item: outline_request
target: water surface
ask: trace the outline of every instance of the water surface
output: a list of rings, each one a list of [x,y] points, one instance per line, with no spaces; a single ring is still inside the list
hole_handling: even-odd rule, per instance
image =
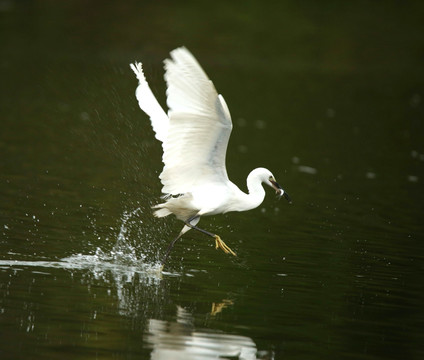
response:
[[[2,1],[0,5],[2,60],[0,155],[0,352],[2,359],[222,359],[419,359],[423,357],[423,268],[424,92],[422,3],[411,1],[395,4],[370,2],[310,4],[287,1],[272,5],[254,1],[244,6],[214,1],[214,6],[150,2],[105,4],[80,2]],[[252,167],[267,166],[291,196],[294,204],[276,200],[271,189],[260,208],[244,213],[233,213],[202,219],[200,226],[218,234],[239,255],[235,258],[215,250],[213,241],[201,234],[189,232],[175,248],[163,273],[158,264],[168,243],[183,225],[173,218],[154,219],[150,207],[160,201],[161,148],[134,97],[136,81],[127,63],[144,60],[146,73],[161,103],[165,104],[162,61],[174,47],[185,45],[194,53],[228,103],[235,124],[227,157],[229,177],[245,191],[245,179]]]

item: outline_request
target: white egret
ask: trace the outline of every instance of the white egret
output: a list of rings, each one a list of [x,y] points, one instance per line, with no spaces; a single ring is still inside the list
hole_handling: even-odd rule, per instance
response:
[[[186,224],[175,239],[169,245],[162,261],[163,266],[175,242],[191,229],[197,230],[215,239],[217,249],[221,249],[226,253],[237,255],[217,235],[197,227],[201,216],[212,215],[234,211],[244,211],[256,208],[264,201],[265,193],[262,183],[274,188],[279,196],[283,196],[290,202],[289,197],[277,182],[270,171],[262,167],[252,170],[247,178],[248,194],[242,191],[228,179],[225,163],[227,146],[232,128],[231,117],[225,100],[216,90],[213,84],[194,57],[184,46],[170,52],[171,58],[164,61],[165,75],[167,86],[167,95],[168,115],[162,108],[151,91],[143,73],[142,64],[137,62],[130,65],[140,82],[135,92],[140,108],[149,116],[157,139],[162,142],[164,167],[160,177],[164,202],[153,207],[155,216],[164,217],[173,214]]]

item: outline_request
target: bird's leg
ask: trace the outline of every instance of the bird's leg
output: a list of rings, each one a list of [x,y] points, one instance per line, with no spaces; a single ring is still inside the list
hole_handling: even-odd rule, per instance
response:
[[[230,247],[228,247],[222,239],[217,235],[191,224],[191,221],[196,218],[196,216],[192,218],[191,218],[185,222],[186,225],[193,229],[203,233],[215,239],[216,249],[220,248],[221,249],[226,253],[228,254],[229,253],[233,255],[234,256],[236,256],[236,253],[232,251]]]
[[[162,271],[164,267],[169,254],[177,240],[181,238],[181,236],[185,233],[181,232],[180,233],[169,245],[163,258],[162,257],[161,265]]]
[[[221,248],[225,253],[229,253],[235,256],[236,255],[225,243],[219,236],[210,232],[200,228],[190,223],[200,216],[195,216],[186,221],[185,220],[185,225],[192,229],[196,230],[205,234],[215,239],[216,249]],[[169,254],[177,241],[188,231],[188,228],[184,228],[179,234],[169,245],[161,262],[162,271],[169,255]]]

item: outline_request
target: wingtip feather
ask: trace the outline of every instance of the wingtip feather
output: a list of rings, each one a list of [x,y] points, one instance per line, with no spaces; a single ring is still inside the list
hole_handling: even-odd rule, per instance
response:
[[[169,121],[168,117],[158,102],[151,90],[144,75],[142,63],[140,62],[135,62],[130,64],[130,68],[132,69],[136,76],[139,81],[139,84],[136,90],[136,97],[138,101],[140,108],[150,117],[151,123],[157,139],[163,142],[167,135],[169,126]]]
[[[140,62],[135,62],[130,64],[130,68],[132,69],[136,76],[139,81],[146,81],[143,70],[142,63]]]

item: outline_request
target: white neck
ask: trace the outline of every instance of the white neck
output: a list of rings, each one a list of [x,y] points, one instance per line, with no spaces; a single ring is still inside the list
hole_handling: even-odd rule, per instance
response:
[[[245,193],[238,189],[237,202],[233,204],[234,208],[229,211],[245,211],[253,209],[259,206],[263,202],[265,195],[265,191],[262,185],[262,175],[258,168],[249,173],[247,178],[247,182],[248,194]]]

